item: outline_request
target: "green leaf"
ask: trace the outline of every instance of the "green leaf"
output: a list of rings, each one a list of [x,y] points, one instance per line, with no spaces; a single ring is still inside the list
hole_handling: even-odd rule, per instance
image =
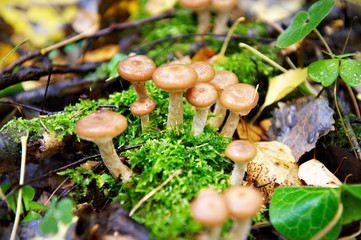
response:
[[[41,214],[38,213],[33,211],[29,211],[29,212],[21,222],[24,223],[28,222],[32,220],[37,219],[41,217]]]
[[[272,198],[270,206],[270,219],[273,226],[285,237],[291,240],[295,239],[296,240],[310,239],[325,227],[334,217],[338,209],[340,201],[340,190],[331,188],[305,187],[277,187]],[[340,227],[339,223],[322,239],[336,239],[339,233],[336,229]]]
[[[361,61],[349,59],[342,59],[341,62],[340,71],[340,75],[343,80],[349,85],[352,87],[359,85],[357,84],[361,82]]]
[[[63,198],[56,206],[56,212],[54,213],[55,217],[55,218],[59,220],[65,224],[69,224],[72,220],[73,216],[73,210],[72,212],[73,206],[73,202],[72,200],[68,198]]]
[[[331,85],[337,78],[339,73],[339,60],[337,59],[328,59],[324,60],[321,60],[311,63],[308,68],[307,71],[308,76],[314,81],[319,82],[323,85],[321,86],[327,87]]]
[[[341,223],[343,224],[347,224],[361,219],[361,207],[360,203],[361,199],[361,185],[342,185],[341,188],[342,192],[341,193],[341,200],[343,204],[344,208],[343,214],[341,218]]]
[[[45,206],[37,202],[32,201],[30,202],[29,203],[29,209],[34,210],[46,210],[47,208],[47,206]]]
[[[58,232],[58,228],[56,219],[52,216],[45,216],[39,226],[40,229],[43,234],[56,234]]]
[[[278,47],[283,48],[291,45],[297,42],[303,38],[311,32],[322,20],[330,11],[336,2],[332,0],[322,0],[316,2],[310,7],[308,12],[304,11],[299,12],[294,18],[292,22],[288,28],[278,37],[276,44]]]
[[[116,75],[118,73],[117,70],[117,66],[119,63],[121,61],[128,57],[129,56],[123,53],[117,53],[109,62],[107,65],[107,68],[110,73],[110,76]]]
[[[32,187],[28,186],[24,186],[22,189],[22,196],[24,205],[26,210],[29,210],[30,202],[34,197],[35,195],[35,191]],[[14,198],[9,198],[8,201],[9,204],[14,213],[16,212],[16,206],[19,193],[19,191],[17,191],[14,196],[16,197]],[[21,215],[23,212],[23,208],[22,206],[20,213]],[[15,198],[15,203],[14,201]]]

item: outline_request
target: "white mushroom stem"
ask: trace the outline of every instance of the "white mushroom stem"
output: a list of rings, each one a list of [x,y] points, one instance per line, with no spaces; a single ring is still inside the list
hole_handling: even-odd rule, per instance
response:
[[[132,84],[136,93],[138,97],[138,99],[144,98],[149,96],[147,89],[145,85],[145,82],[132,82]]]
[[[204,127],[207,119],[209,107],[205,107],[207,108],[196,108],[196,113],[193,119],[192,130],[193,132],[194,130],[194,136],[196,136],[203,132]]]
[[[132,172],[127,166],[122,163],[117,153],[116,152],[111,138],[107,139],[97,140],[93,140],[98,147],[102,158],[105,165],[110,172],[114,178],[116,178],[120,175],[123,182],[130,180],[132,173]]]
[[[213,115],[222,115],[218,117],[213,117],[209,119],[209,124],[212,125],[216,126],[218,129],[222,124],[226,115],[226,113],[227,109],[220,104],[219,99],[217,99],[213,112]]]
[[[197,9],[198,19],[198,26],[197,33],[203,34],[207,32],[208,28],[209,28],[211,16],[210,13],[208,6],[202,8],[198,10]]]
[[[230,12],[230,8],[229,10],[221,11],[218,12],[217,17],[215,21],[215,25],[213,31],[214,34],[224,34],[226,31],[227,26],[227,22],[229,18]]]
[[[145,129],[148,124],[149,126],[149,115],[147,114],[148,115],[141,116],[141,125],[143,131]]]
[[[223,226],[215,226],[217,227],[209,228],[208,228],[204,234],[201,239],[204,240],[219,240],[220,238],[222,227]]]
[[[224,135],[230,137],[228,138],[232,138],[233,135],[236,129],[239,122],[239,113],[238,113],[231,111],[224,126],[221,132],[221,135]]]
[[[252,223],[252,218],[249,218],[245,219],[236,219],[232,226],[230,231],[228,237],[229,240],[246,240],[248,237],[249,233],[251,229]]]
[[[230,180],[231,184],[231,186],[240,185],[242,185],[244,177],[246,171],[247,163],[240,162],[238,163],[236,162],[234,166],[234,168],[231,174]]]
[[[182,123],[183,123],[183,90],[179,91],[169,91],[169,107],[168,112],[167,127],[165,128],[169,129],[173,127]]]

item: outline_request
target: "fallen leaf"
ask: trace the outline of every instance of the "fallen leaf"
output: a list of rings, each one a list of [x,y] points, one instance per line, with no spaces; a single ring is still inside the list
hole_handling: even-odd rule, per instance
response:
[[[174,7],[177,1],[178,0],[149,0],[146,5],[146,11],[152,15],[156,15],[166,11]]]
[[[278,103],[279,108],[274,110],[272,119],[271,120],[272,124],[267,133],[268,137],[272,140],[282,142],[291,148],[293,155],[297,161],[304,153],[314,148],[318,138],[326,134],[335,128],[333,126],[334,122],[333,115],[334,111],[329,106],[327,100],[319,98],[314,99],[314,96],[308,96],[297,99],[289,104],[281,102]]]
[[[254,183],[264,193],[266,201],[269,202],[276,187],[279,186],[300,186],[301,182],[298,177],[298,166],[295,159],[292,154],[291,149],[285,144],[275,141],[269,142],[259,142],[255,143],[257,150],[257,155],[254,160],[247,164],[247,181],[250,183]]]
[[[214,50],[206,47],[202,47],[192,58],[192,62],[197,61],[206,61],[210,59],[212,57],[218,53]]]
[[[325,165],[316,159],[312,159],[300,165],[299,168],[298,174],[299,178],[303,180],[307,185],[321,187],[339,187],[342,183],[336,176],[327,169]]]
[[[108,61],[114,57],[119,51],[120,49],[119,45],[106,45],[106,46],[98,48],[97,49],[92,51],[88,51],[81,60],[85,62],[97,62]]]
[[[239,138],[247,140],[251,142],[258,142],[265,138],[265,132],[260,127],[246,123],[244,123],[240,122],[237,127],[237,131]]]

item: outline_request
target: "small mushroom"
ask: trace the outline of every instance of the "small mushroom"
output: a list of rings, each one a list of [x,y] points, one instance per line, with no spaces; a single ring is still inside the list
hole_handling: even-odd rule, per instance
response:
[[[249,84],[241,83],[231,85],[224,89],[220,95],[219,99],[221,104],[226,108],[230,110],[230,113],[226,122],[220,134],[233,138],[232,137],[237,127],[239,120],[239,116],[245,116],[257,105],[259,96],[255,88]]]
[[[127,119],[122,115],[111,111],[103,110],[98,110],[98,111],[91,113],[79,120],[76,124],[76,132],[79,137],[85,140],[94,142],[98,147],[102,158],[105,165],[108,169],[114,178],[116,178],[120,175],[123,182],[130,180],[132,172],[127,166],[122,163],[114,148],[113,144],[112,139],[117,136],[124,132],[128,125]]]
[[[151,98],[147,97],[146,98],[142,98],[138,100],[131,105],[130,109],[132,113],[133,114],[141,117],[141,125],[143,131],[145,128],[149,123],[149,114],[155,109],[156,105],[155,101]]]
[[[225,191],[223,194],[227,202],[231,217],[235,218],[235,222],[232,226],[229,232],[228,237],[229,240],[247,240],[251,227],[252,223],[252,219],[257,213],[261,208],[264,203],[264,197],[258,189],[252,187],[240,186],[233,186]]]
[[[148,92],[145,85],[145,82],[151,79],[153,73],[156,69],[156,65],[154,64],[153,60],[148,57],[144,55],[134,55],[128,57],[121,61],[118,65],[117,70],[120,76],[124,79],[131,82],[139,99],[146,97],[148,97]]]
[[[211,0],[180,0],[180,3],[183,7],[197,12],[198,16],[198,24],[197,33],[203,34],[207,32],[210,24],[211,15],[210,13],[209,6],[211,2]]]
[[[193,88],[188,88],[185,95],[188,102],[190,104],[196,108],[196,113],[193,119],[192,130],[194,132],[194,136],[196,136],[203,132],[204,126],[206,122],[208,114],[208,111],[211,105],[212,105],[216,102],[218,94],[215,88],[211,84],[205,83],[197,83]]]
[[[188,65],[191,67],[196,71],[198,76],[197,83],[207,83],[211,81],[215,76],[215,71],[212,65],[206,62],[202,61],[195,61]]]
[[[215,76],[209,83],[213,85],[215,87],[219,94],[227,87],[230,85],[238,83],[238,78],[233,72],[225,70],[215,71]],[[219,101],[219,97],[218,97],[213,111],[213,115],[222,115],[218,117],[213,117],[209,119],[209,124],[216,126],[218,128],[221,126],[225,118],[227,109],[223,106],[221,105]]]
[[[179,124],[183,123],[183,91],[194,86],[197,79],[197,75],[196,71],[192,68],[185,65],[175,64],[173,65],[168,65],[157,68],[153,74],[153,80],[156,86],[159,88],[169,92],[169,106],[167,124],[167,130]]]
[[[210,188],[203,188],[198,194],[196,198],[192,201],[191,206],[191,215],[193,219],[201,224],[207,228],[203,239],[212,240],[218,240],[221,233],[221,228],[223,223],[229,219],[229,212],[227,204],[225,199],[223,195]]]
[[[237,1],[238,0],[212,0],[212,4],[211,2],[212,7],[216,9],[217,11],[217,17],[215,21],[215,25],[213,31],[214,34],[224,34],[227,30],[227,24],[230,14],[231,9],[236,5]]]
[[[230,180],[232,186],[238,185],[242,185],[243,180],[245,172],[247,167],[247,163],[251,161],[255,158],[257,154],[257,150],[255,146],[249,142],[245,140],[236,140],[227,145],[227,146],[225,150],[225,155],[231,160],[235,163],[234,168],[231,175]]]

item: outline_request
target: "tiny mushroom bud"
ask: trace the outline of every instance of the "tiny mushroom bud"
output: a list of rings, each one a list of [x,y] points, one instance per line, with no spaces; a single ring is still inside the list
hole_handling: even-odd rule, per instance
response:
[[[167,130],[179,124],[183,123],[183,91],[194,86],[197,79],[197,75],[196,71],[192,68],[185,65],[175,64],[173,65],[168,65],[157,68],[153,75],[153,80],[156,86],[159,88],[169,92],[169,107],[167,125]]]
[[[227,87],[230,85],[238,83],[238,78],[233,72],[225,70],[215,71],[215,76],[209,83],[211,84],[215,87],[219,94]],[[226,113],[227,109],[223,106],[221,105],[219,101],[219,96],[218,98],[213,111],[213,115],[222,115],[219,117],[213,117],[209,119],[209,123],[219,128],[222,124],[226,115]]]
[[[146,98],[142,98],[138,100],[132,104],[130,109],[132,113],[133,114],[141,117],[141,122],[142,130],[146,129],[145,128],[149,123],[149,114],[155,109],[156,105],[155,101],[151,98],[147,97]]]
[[[230,180],[232,186],[238,185],[242,185],[243,180],[245,172],[247,167],[247,163],[251,161],[255,158],[257,154],[257,150],[255,146],[249,142],[244,140],[237,140],[232,142],[226,147],[225,151],[225,155],[231,160],[235,163],[234,168],[231,175]]]
[[[237,83],[239,84],[234,84],[229,86],[221,92],[219,99],[221,104],[225,107],[230,110],[230,113],[224,127],[221,132],[222,135],[225,135],[231,138],[236,130],[239,120],[239,116],[246,116],[257,104],[259,96],[255,88],[251,85],[242,83]]]
[[[198,26],[197,33],[203,34],[206,33],[209,27],[210,23],[211,15],[208,7],[210,6],[211,0],[180,0],[180,4],[185,8],[196,11],[198,15]]]
[[[227,30],[227,24],[229,17],[231,9],[236,5],[237,1],[238,0],[212,0],[211,6],[212,5],[217,11],[217,17],[215,21],[215,25],[213,31],[214,34],[224,34]]]
[[[144,55],[135,55],[127,57],[118,64],[117,70],[119,74],[122,78],[131,82],[139,99],[146,97],[148,97],[148,92],[145,85],[145,82],[151,79],[153,73],[156,69],[156,66],[152,60],[148,57]]]
[[[203,188],[198,194],[196,198],[192,201],[191,206],[191,215],[193,219],[208,228],[205,234],[204,239],[211,240],[218,240],[221,233],[221,228],[223,223],[229,219],[229,212],[227,204],[225,199],[223,195],[210,188]]]
[[[205,83],[197,83],[194,87],[187,89],[186,94],[186,98],[189,104],[190,104],[196,108],[196,113],[194,119],[193,117],[192,131],[194,131],[194,136],[196,136],[203,132],[203,129],[207,119],[209,107],[215,103],[217,99],[218,94],[215,88],[211,84]]]
[[[191,67],[196,71],[198,76],[197,83],[207,83],[211,81],[215,76],[215,71],[212,65],[206,62],[202,61],[195,61],[188,65]]]
[[[235,222],[231,228],[228,237],[229,240],[247,240],[251,227],[252,222],[252,218],[259,212],[261,208],[264,203],[264,197],[258,189],[252,187],[240,186],[233,186],[225,191],[223,194],[227,202],[229,208],[230,214],[235,220]]]
[[[117,178],[120,174],[124,183],[130,179],[132,172],[127,166],[122,163],[114,148],[113,144],[112,139],[117,136],[124,132],[128,125],[127,119],[122,115],[115,112],[104,110],[98,110],[98,111],[91,113],[79,120],[76,124],[76,133],[80,138],[85,140],[94,142],[98,147],[102,158],[105,165],[113,176],[113,177]]]

